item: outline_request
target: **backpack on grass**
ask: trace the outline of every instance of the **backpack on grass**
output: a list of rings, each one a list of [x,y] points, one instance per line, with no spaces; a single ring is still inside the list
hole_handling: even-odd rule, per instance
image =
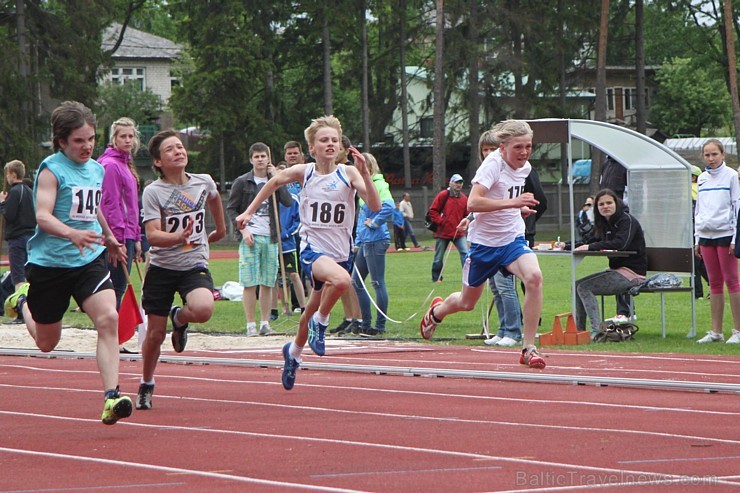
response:
[[[624,323],[618,324],[605,322],[600,325],[600,330],[593,336],[593,342],[621,342],[633,339],[635,333],[639,330],[638,326],[632,323]]]

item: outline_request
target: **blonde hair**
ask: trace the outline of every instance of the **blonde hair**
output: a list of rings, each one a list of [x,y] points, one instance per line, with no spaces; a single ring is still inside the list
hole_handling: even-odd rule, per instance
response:
[[[491,130],[493,133],[495,140],[499,143],[506,144],[511,138],[528,135],[529,136],[533,136],[533,131],[527,122],[523,120],[505,120],[495,125]]]
[[[332,115],[324,116],[312,120],[311,124],[305,129],[304,134],[306,140],[309,146],[313,144],[315,136],[319,129],[326,127],[333,128],[337,130],[339,138],[342,139],[342,129],[340,121]]]
[[[109,146],[115,147],[115,140],[118,134],[121,129],[131,127],[134,131],[134,140],[133,147],[131,152],[133,156],[137,154],[141,146],[140,134],[137,128],[136,123],[133,119],[126,117],[122,117],[112,123],[110,130]]]
[[[365,152],[361,154],[366,158],[366,164],[371,176],[377,175],[382,173],[377,162],[376,158],[370,153]]]
[[[131,152],[131,158],[128,162],[128,167],[137,180],[138,182],[139,176],[132,158],[138,153],[141,146],[140,134],[136,126],[136,122],[132,119],[127,117],[121,117],[112,123],[110,130],[109,145],[115,148],[115,141],[118,134],[123,128],[133,128],[133,146]]]

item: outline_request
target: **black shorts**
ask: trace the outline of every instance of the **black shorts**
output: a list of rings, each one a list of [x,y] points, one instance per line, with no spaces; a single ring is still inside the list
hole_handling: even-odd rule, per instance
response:
[[[168,269],[151,265],[147,271],[142,291],[142,306],[146,314],[150,314],[162,316],[168,316],[174,300],[175,292],[179,293],[184,302],[188,293],[199,288],[205,288],[213,292],[213,279],[207,268],[203,267],[182,271]]]
[[[72,296],[80,307],[87,298],[96,293],[106,289],[113,289],[109,270],[105,262],[105,252],[85,266],[70,268],[46,267],[29,263],[26,267],[26,276],[30,284],[27,301],[35,321],[44,324],[51,324],[60,321],[69,307]]]
[[[283,253],[283,261],[285,269],[286,274],[294,273],[298,272],[298,268],[297,255],[295,251],[291,252]]]

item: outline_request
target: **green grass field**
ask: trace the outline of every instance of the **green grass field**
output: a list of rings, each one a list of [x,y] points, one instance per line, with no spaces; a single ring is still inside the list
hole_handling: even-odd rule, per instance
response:
[[[386,329],[388,339],[421,340],[418,330],[419,319],[429,304],[421,305],[431,292],[443,297],[461,288],[461,267],[457,251],[453,250],[449,255],[442,283],[431,283],[431,265],[433,252],[410,252],[388,254],[386,278],[390,301],[388,315],[393,319],[403,321],[416,314],[412,319],[399,324],[388,321]],[[691,326],[691,309],[689,293],[666,294],[667,338],[661,338],[660,299],[659,294],[642,294],[634,299],[640,329],[635,340],[622,343],[601,343],[567,347],[576,350],[602,350],[632,352],[671,352],[705,354],[740,354],[740,346],[716,343],[700,345],[685,337]],[[571,311],[570,264],[567,257],[540,257],[539,261],[544,275],[544,303],[540,333],[550,331],[555,315]],[[466,334],[477,334],[481,332],[483,311],[487,309],[491,299],[490,291],[486,290],[475,310],[448,316],[437,331],[433,342],[444,344],[482,345],[480,340],[466,339]],[[214,316],[207,324],[193,325],[192,330],[208,333],[244,333],[245,325],[242,303],[225,301],[217,301]],[[220,287],[225,281],[238,281],[237,260],[213,260],[210,265],[215,284]],[[709,300],[703,299],[696,302],[697,334],[702,335],[710,326]],[[578,277],[606,268],[607,262],[605,258],[587,258],[578,266]],[[281,332],[294,333],[298,315],[282,316],[272,324],[274,329]],[[90,321],[84,314],[68,312],[63,324],[78,327],[90,327]],[[340,303],[333,309],[330,327],[337,325],[343,317]],[[732,323],[731,311],[727,305],[724,320],[725,336],[729,336]],[[613,316],[615,312],[614,297],[608,297],[605,302],[606,317]],[[490,320],[491,328],[497,328],[498,321],[494,308]],[[138,294],[139,280],[134,270],[132,277]]]

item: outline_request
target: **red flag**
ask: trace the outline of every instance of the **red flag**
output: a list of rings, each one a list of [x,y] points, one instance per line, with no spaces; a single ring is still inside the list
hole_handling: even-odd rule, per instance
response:
[[[143,320],[134,291],[132,285],[129,284],[123,297],[121,303],[118,313],[119,317],[118,328],[118,335],[119,345],[131,339],[135,332],[135,328],[144,321]]]

